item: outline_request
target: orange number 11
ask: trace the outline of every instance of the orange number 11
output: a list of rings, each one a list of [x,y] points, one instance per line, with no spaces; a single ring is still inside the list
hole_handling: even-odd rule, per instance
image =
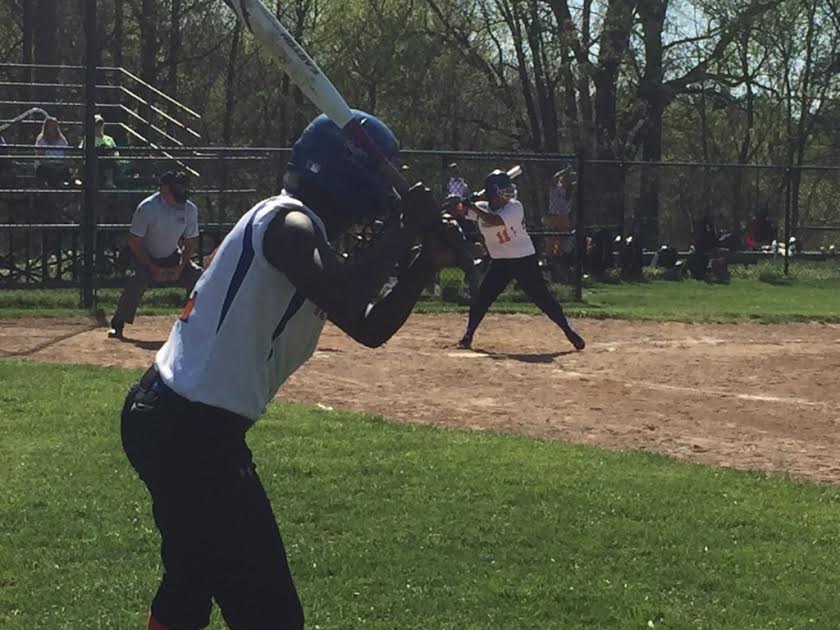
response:
[[[507,229],[497,232],[497,237],[500,244],[503,244],[511,241],[511,237],[508,233]]]

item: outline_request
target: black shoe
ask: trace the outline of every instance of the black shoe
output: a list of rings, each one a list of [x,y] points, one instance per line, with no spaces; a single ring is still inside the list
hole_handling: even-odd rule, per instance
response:
[[[472,335],[465,335],[460,339],[456,346],[461,349],[470,349],[472,342]]]
[[[124,338],[123,335],[124,324],[121,322],[112,319],[107,335],[108,338],[114,338],[122,340]]]
[[[584,349],[586,345],[584,339],[570,327],[564,330],[565,334],[570,343],[574,346],[577,351],[580,351]]]

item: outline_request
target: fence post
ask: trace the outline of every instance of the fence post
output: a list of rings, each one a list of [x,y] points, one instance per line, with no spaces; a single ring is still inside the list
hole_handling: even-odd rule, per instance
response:
[[[85,2],[84,28],[85,36],[85,61],[84,156],[84,196],[82,218],[83,246],[82,304],[85,309],[92,309],[94,305],[94,266],[93,255],[96,225],[95,205],[97,196],[98,181],[97,162],[94,123],[97,45],[96,28],[97,21],[96,12],[96,2]]]
[[[789,273],[790,240],[791,222],[792,188],[791,182],[792,178],[792,170],[791,166],[787,166],[785,170],[785,221],[784,234],[785,244],[784,267],[784,273],[787,277]]]
[[[585,241],[584,240],[584,208],[585,156],[582,148],[577,155],[577,182],[575,207],[575,249],[576,253],[575,274],[575,299],[582,302],[583,262]]]

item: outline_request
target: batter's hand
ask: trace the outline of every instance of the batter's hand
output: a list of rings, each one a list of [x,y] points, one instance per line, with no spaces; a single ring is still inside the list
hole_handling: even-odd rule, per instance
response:
[[[444,211],[458,217],[462,217],[466,215],[467,208],[463,199],[457,195],[450,195],[443,201],[442,207]]]
[[[409,191],[403,199],[403,221],[405,226],[420,233],[425,233],[434,228],[440,221],[441,214],[440,209],[430,189],[426,187],[421,183],[416,183]]]

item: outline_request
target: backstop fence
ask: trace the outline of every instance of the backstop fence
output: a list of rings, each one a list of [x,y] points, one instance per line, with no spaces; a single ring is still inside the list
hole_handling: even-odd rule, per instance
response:
[[[834,241],[840,229],[840,209],[836,208],[840,183],[835,167],[677,163],[602,162],[561,155],[418,151],[404,151],[402,167],[409,180],[426,182],[443,199],[454,161],[457,173],[472,190],[481,189],[484,175],[492,169],[522,165],[523,173],[516,183],[530,230],[550,280],[566,284],[579,296],[585,275],[623,266],[622,251],[629,237],[635,239],[644,263],[649,263],[658,248],[670,244],[683,259],[698,245],[698,230],[711,229],[732,263],[774,258],[787,271],[788,254],[822,260],[834,256]],[[31,143],[17,143],[0,147],[0,288],[92,286],[96,289],[120,285],[129,266],[126,249],[128,229],[134,209],[143,198],[156,190],[158,174],[176,167],[193,172],[193,199],[199,207],[201,227],[198,256],[202,257],[213,250],[240,216],[260,199],[278,193],[289,149],[191,146],[120,147],[118,156],[98,156],[100,164],[113,164],[118,176],[88,199],[83,192],[84,161],[81,150],[70,148],[63,159],[68,179],[52,187],[35,175],[39,160]],[[572,165],[579,178],[572,205],[574,235],[555,232],[544,226],[553,172]],[[436,287],[429,287],[435,298],[469,300],[469,279],[460,270],[443,270]],[[371,230],[363,226],[335,245],[342,253],[353,254],[371,238]],[[572,239],[571,253],[555,256],[546,250],[546,238],[559,237]],[[592,259],[594,246],[600,243],[608,261],[595,264]],[[83,220],[86,204],[92,205],[95,222],[87,226]],[[86,241],[95,249],[87,266],[84,255]]]
[[[203,123],[199,114],[121,67],[0,64],[0,129],[4,143],[0,148],[0,288],[78,287],[85,307],[92,307],[96,289],[120,285],[129,266],[126,250],[128,226],[137,203],[157,189],[158,176],[166,170],[179,169],[192,174],[193,199],[200,209],[201,232],[198,256],[211,252],[241,215],[260,199],[278,193],[290,148],[201,146]],[[674,258],[691,259],[692,252],[740,263],[773,258],[787,272],[790,255],[823,260],[834,255],[840,215],[837,205],[840,167],[672,162],[599,161],[575,155],[404,150],[401,166],[408,180],[425,182],[443,199],[451,177],[461,178],[471,192],[481,188],[484,176],[492,169],[522,165],[523,175],[516,181],[528,225],[549,280],[570,286],[579,299],[585,277],[618,272],[634,278],[662,246],[670,246]],[[570,165],[577,173],[570,228],[545,221],[554,173]],[[466,300],[481,274],[471,269],[444,270],[430,291],[445,299]],[[47,114],[58,117],[70,144],[57,159],[46,159],[33,145]],[[93,137],[93,113],[104,116],[106,133],[115,139],[118,151],[83,151],[84,136]],[[334,245],[346,256],[361,250],[377,233],[371,226],[362,226]]]

